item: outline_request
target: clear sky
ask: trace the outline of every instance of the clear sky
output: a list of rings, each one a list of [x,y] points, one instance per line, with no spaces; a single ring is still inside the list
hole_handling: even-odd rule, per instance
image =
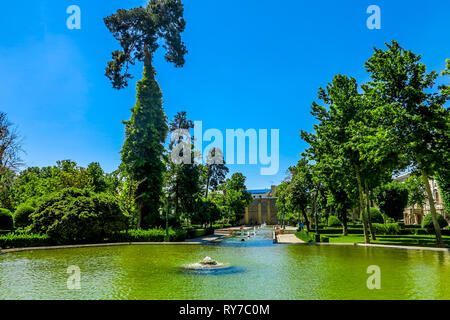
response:
[[[306,146],[299,137],[299,129],[311,130],[313,121],[310,111],[311,102],[315,100],[318,87],[324,86],[338,73],[354,76],[360,84],[368,79],[362,65],[371,56],[374,46],[379,47],[393,39],[399,41],[402,46],[421,54],[429,69],[442,70],[450,53],[450,0],[410,1],[372,1],[232,0],[184,0],[186,27],[184,40],[189,51],[184,68],[176,68],[165,62],[160,51],[155,58],[157,78],[164,95],[164,107],[170,120],[177,111],[186,110],[190,119],[203,122],[203,129],[216,128],[225,133],[225,129],[280,129],[280,167],[278,175],[262,176],[258,165],[230,165],[231,173],[241,170],[247,177],[247,186],[252,189],[269,187],[283,180],[288,167],[295,164]],[[52,166],[56,160],[71,159],[84,166],[97,160],[107,172],[115,170],[120,162],[120,151],[124,137],[123,120],[128,120],[135,100],[135,82],[141,78],[142,65],[138,65],[131,71],[135,76],[128,88],[120,91],[114,90],[103,72],[112,51],[120,48],[104,25],[103,18],[121,8],[130,8],[144,4],[144,0],[47,0],[3,1],[0,22],[0,110],[5,111],[24,137],[23,147],[26,152],[23,156],[27,166]],[[81,8],[81,30],[68,30],[66,7],[74,4]],[[381,30],[369,30],[366,25],[368,6],[374,4],[381,8]]]

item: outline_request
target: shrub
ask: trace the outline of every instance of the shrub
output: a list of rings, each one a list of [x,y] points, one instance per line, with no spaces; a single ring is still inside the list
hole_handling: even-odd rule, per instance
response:
[[[370,207],[370,219],[372,223],[384,223],[383,215],[381,213],[378,209],[372,207],[371,209]],[[360,215],[360,219],[362,220],[362,215]]]
[[[39,234],[48,234],[50,238],[60,240],[66,243],[74,242],[95,241],[100,241],[108,235],[126,229],[127,218],[120,210],[118,202],[111,196],[103,194],[96,194],[88,190],[84,190],[73,188],[67,188],[46,197],[33,215],[33,222],[31,226],[31,232]]]
[[[312,236],[306,231],[304,230],[300,230],[302,231],[297,231],[295,235],[300,239],[308,243],[310,243],[314,241]]]
[[[13,230],[14,228],[14,222],[13,217],[10,211],[7,209],[0,208],[0,230]]]
[[[341,222],[338,217],[334,216],[330,216],[328,219],[328,227],[339,226],[341,225]]]
[[[375,234],[393,235],[397,235],[401,233],[401,228],[399,224],[397,223],[389,223],[383,224],[377,223],[373,223],[373,226]]]
[[[35,212],[34,208],[28,205],[24,204],[21,204],[16,210],[14,214],[14,222],[16,227],[20,227],[23,228],[28,226],[32,224],[32,219],[31,215]]]
[[[424,218],[422,221],[422,228],[429,230],[429,231],[434,230],[434,227],[432,219],[431,213],[428,213]],[[448,224],[448,222],[446,220],[441,214],[437,213],[436,214],[439,225],[441,229],[447,226]]]
[[[110,235],[109,240],[112,242],[163,242],[165,238],[166,233],[164,229],[156,229],[142,230],[134,230],[122,231]],[[184,230],[174,230],[169,227],[169,241],[181,241],[185,240],[187,236],[187,232]]]
[[[26,234],[24,233],[8,233],[10,234],[0,236],[0,248],[8,248],[31,247],[36,247],[49,245],[53,244],[47,235]]]
[[[396,220],[403,218],[403,212],[407,205],[408,201],[408,191],[405,185],[401,183],[397,182],[391,182],[381,187],[376,189],[374,193],[376,202],[378,206],[385,216],[395,219]]]
[[[187,232],[188,238],[194,238],[206,236],[214,233],[214,229],[206,228],[208,229],[189,229]]]

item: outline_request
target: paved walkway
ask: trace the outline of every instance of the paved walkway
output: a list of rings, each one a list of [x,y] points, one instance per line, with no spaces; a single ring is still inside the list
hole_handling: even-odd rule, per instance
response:
[[[296,237],[295,234],[280,234],[278,235],[277,236],[277,243],[284,244],[302,243],[306,243],[305,242]]]

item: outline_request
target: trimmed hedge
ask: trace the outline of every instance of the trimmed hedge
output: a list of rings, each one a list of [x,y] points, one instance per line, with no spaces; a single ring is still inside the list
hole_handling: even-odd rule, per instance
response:
[[[13,216],[10,210],[2,208],[0,208],[0,230],[14,230],[14,223]]]
[[[187,238],[191,239],[194,238],[201,237],[213,234],[214,233],[214,229],[208,228],[206,229],[187,229]]]
[[[343,230],[343,228],[329,227],[327,227],[323,229],[319,229],[319,234],[342,234]],[[348,228],[348,234],[363,234],[363,229],[361,228]]]
[[[37,247],[51,245],[56,244],[46,235],[28,234],[22,233],[8,233],[10,234],[0,236],[0,248],[6,249],[8,248],[31,247]]]
[[[397,235],[401,233],[401,229],[399,224],[397,223],[389,223],[385,224],[373,223],[372,225],[376,234],[391,235]]]
[[[73,244],[73,242],[60,242],[50,238],[48,235],[44,235],[20,233],[8,233],[8,234],[0,236],[0,248],[6,249],[9,248],[30,247],[34,247],[58,245]],[[149,230],[133,230],[123,231],[112,234],[105,238],[96,243],[117,242],[163,242],[165,237],[165,229],[151,229]],[[169,231],[169,241],[174,242],[180,242],[185,240],[187,236],[187,232],[184,230],[174,230],[170,228]],[[87,242],[79,242],[83,244]]]
[[[422,228],[429,230],[434,230],[434,227],[432,219],[431,213],[428,213],[424,218],[422,222]],[[439,225],[441,228],[441,229],[447,226],[448,224],[448,223],[444,217],[441,214],[437,213],[436,214]]]
[[[330,216],[328,219],[328,227],[339,226],[341,225],[341,222],[338,217],[334,216]]]
[[[370,210],[370,219],[372,223],[384,223],[384,219],[382,214],[378,209],[371,207]],[[362,222],[362,212],[360,215],[360,219]]]
[[[16,210],[14,214],[14,220],[15,226],[20,228],[24,228],[32,224],[32,215],[35,211],[35,208],[32,207],[26,204],[21,204]]]
[[[108,237],[108,240],[112,242],[163,242],[165,238],[166,233],[164,229],[155,229],[143,230],[137,229],[139,230],[131,230],[118,232],[113,234]],[[184,241],[187,236],[187,232],[184,230],[174,230],[169,227],[169,241],[174,242],[180,241]]]

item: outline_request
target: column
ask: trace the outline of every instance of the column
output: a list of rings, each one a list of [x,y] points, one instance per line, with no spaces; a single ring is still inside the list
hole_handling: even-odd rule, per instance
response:
[[[249,221],[249,209],[248,205],[245,209],[245,224],[248,225]]]
[[[261,210],[262,208],[261,202],[261,198],[259,198],[258,201],[258,224],[262,224]]]

